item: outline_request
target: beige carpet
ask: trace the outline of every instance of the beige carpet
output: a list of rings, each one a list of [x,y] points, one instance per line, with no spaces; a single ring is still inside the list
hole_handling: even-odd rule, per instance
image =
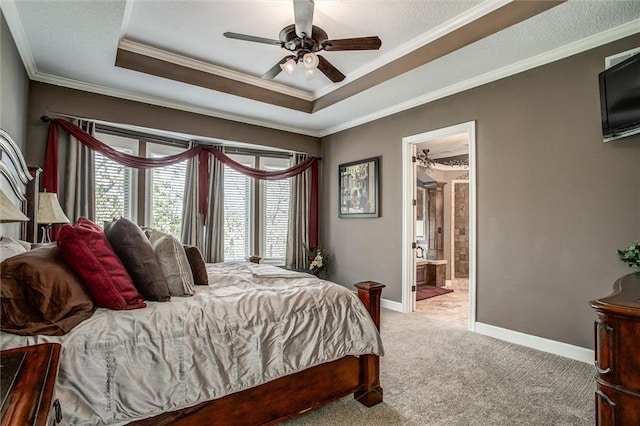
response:
[[[444,426],[469,425],[588,425],[594,424],[593,396],[595,388],[594,371],[591,365],[538,351],[469,332],[465,328],[416,314],[406,315],[383,309],[382,320],[382,333],[386,354],[381,361],[381,380],[384,391],[384,402],[368,409],[348,397],[289,421],[286,425],[440,425]]]

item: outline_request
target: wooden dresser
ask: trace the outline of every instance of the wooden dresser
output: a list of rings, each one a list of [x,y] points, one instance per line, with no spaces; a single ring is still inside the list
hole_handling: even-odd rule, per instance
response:
[[[0,371],[2,383],[2,397],[0,415],[0,426],[46,426],[58,424],[62,419],[60,403],[54,399],[54,391],[61,348],[59,344],[53,343],[47,343],[36,345],[0,351]]]
[[[613,294],[590,302],[591,306],[597,311],[597,319],[595,323],[595,360],[597,389],[595,395],[595,420],[597,425],[640,425],[640,272],[624,276],[615,282]]]

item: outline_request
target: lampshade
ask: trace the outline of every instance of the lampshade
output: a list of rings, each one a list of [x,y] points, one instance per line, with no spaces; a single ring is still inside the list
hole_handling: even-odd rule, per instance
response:
[[[0,190],[0,223],[7,223],[16,222],[27,221],[30,219],[25,215],[16,207],[2,190]]]
[[[45,224],[68,223],[70,222],[63,211],[59,203],[56,193],[43,192],[38,194],[38,213],[37,218],[38,224]]]
[[[318,57],[315,53],[311,52],[307,53],[303,56],[303,63],[306,69],[314,69],[318,66],[319,62],[319,58]]]
[[[285,62],[286,63],[280,64],[281,69],[284,71],[289,75],[291,75],[294,71],[296,67],[297,62],[293,59],[290,59]]]

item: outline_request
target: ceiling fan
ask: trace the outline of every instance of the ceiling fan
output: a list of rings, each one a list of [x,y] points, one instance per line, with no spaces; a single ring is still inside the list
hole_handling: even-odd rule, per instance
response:
[[[312,24],[314,9],[314,0],[293,0],[295,24],[287,26],[280,31],[278,40],[230,32],[226,32],[222,35],[228,38],[280,46],[293,54],[286,56],[278,63],[262,75],[262,79],[273,79],[283,70],[289,74],[293,72],[298,62],[302,62],[305,67],[305,72],[307,79],[314,78],[315,68],[321,72],[334,83],[344,80],[345,76],[325,58],[316,53],[322,51],[371,50],[378,50],[381,46],[381,39],[377,36],[330,40],[324,30]]]

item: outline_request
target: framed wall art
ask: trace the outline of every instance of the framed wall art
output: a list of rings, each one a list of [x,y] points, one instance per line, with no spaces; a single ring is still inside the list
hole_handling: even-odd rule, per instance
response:
[[[375,157],[339,165],[339,218],[370,218],[379,217],[380,206],[379,193],[379,169],[380,157]]]

